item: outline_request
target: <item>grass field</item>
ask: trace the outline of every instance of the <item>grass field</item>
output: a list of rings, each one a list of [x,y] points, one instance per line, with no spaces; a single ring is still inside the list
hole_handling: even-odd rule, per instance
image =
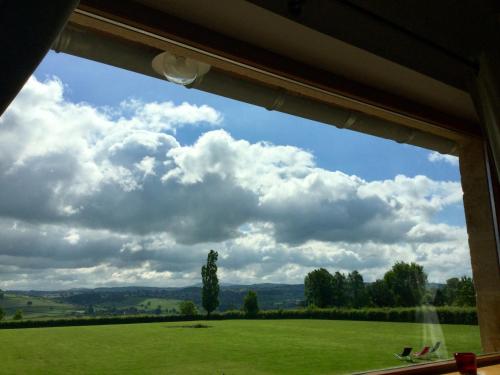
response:
[[[196,322],[139,324],[123,325],[1,330],[2,356],[0,374],[223,374],[227,375],[238,374],[341,374],[364,370],[397,366],[402,364],[392,355],[407,344],[419,349],[425,343],[430,343],[432,335],[445,340],[445,348],[440,352],[443,357],[455,351],[480,351],[478,326],[449,325],[435,326],[412,323],[394,323],[315,320],[233,320],[201,322],[210,328],[187,328]]]
[[[50,298],[12,294],[5,294],[4,298],[0,300],[0,306],[6,314],[4,320],[11,320],[17,310],[21,310],[25,319],[39,320],[40,319],[67,318],[70,317],[75,313],[83,313],[85,310],[85,306],[78,306],[67,303],[58,302]],[[94,306],[95,311],[99,313],[108,310],[112,307],[120,309],[135,308],[138,310],[145,310],[151,313],[159,306],[163,313],[178,311],[180,300],[160,298],[132,297],[128,297],[123,300],[118,302],[106,302]]]
[[[123,308],[134,307],[140,309],[154,309],[160,306],[163,311],[168,310],[174,309],[179,310],[179,304],[181,301],[179,300],[160,298],[129,297],[124,300],[119,302],[110,302],[97,305],[97,307],[108,307],[114,306],[118,308]]]
[[[35,319],[46,318],[63,317],[77,309],[74,305],[68,304],[60,303],[48,298],[21,295],[5,294],[4,298],[0,300],[0,308],[2,308],[6,314],[5,320],[10,320],[16,311],[17,310],[22,310],[24,318]]]

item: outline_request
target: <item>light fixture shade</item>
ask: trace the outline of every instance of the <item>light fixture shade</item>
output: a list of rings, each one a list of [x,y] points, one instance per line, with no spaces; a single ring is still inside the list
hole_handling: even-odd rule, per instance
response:
[[[163,52],[155,57],[152,62],[152,66],[155,71],[167,78],[170,82],[183,85],[188,85],[193,82],[199,77],[207,73],[210,69],[210,65],[190,58],[173,54],[169,52]]]

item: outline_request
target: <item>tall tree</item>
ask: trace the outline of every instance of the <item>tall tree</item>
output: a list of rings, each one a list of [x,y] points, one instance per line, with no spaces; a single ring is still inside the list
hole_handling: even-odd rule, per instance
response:
[[[0,321],[4,318],[5,314],[2,308],[0,308]]]
[[[472,278],[466,276],[460,277],[457,287],[456,299],[455,303],[459,306],[475,306],[476,304],[475,291],[473,282]]]
[[[333,276],[332,279],[333,296],[332,305],[336,307],[345,307],[347,304],[347,280],[345,275],[337,271]]]
[[[445,298],[446,304],[451,306],[455,304],[457,298],[457,294],[459,282],[458,278],[454,277],[447,280],[446,283],[445,288],[444,286],[443,291]]]
[[[348,304],[354,308],[358,308],[363,307],[368,305],[368,297],[367,292],[363,278],[361,274],[356,270],[355,270],[348,274],[347,279],[347,284]]]
[[[387,307],[394,306],[394,297],[391,290],[389,288],[386,283],[383,279],[379,279],[369,285],[367,289],[368,289],[368,293],[369,299],[371,304],[377,307]]]
[[[258,301],[256,292],[249,290],[247,294],[244,299],[244,303],[243,308],[247,316],[256,316],[259,311]]]
[[[427,276],[424,271],[422,266],[415,263],[410,264],[403,262],[399,262],[394,264],[391,270],[384,275],[384,280],[394,296],[396,306],[402,306],[407,307],[416,306],[421,304],[425,293],[427,281]]]
[[[439,288],[436,291],[435,295],[432,302],[434,303],[431,303],[435,306],[442,306],[446,304],[446,298],[443,289]]]
[[[203,285],[202,292],[202,304],[204,308],[207,312],[207,317],[209,317],[211,312],[215,310],[219,305],[219,284],[217,274],[217,264],[218,254],[215,250],[210,250],[207,257],[207,261],[206,265],[202,266],[201,272]]]
[[[333,302],[333,277],[324,267],[310,272],[306,276],[304,281],[305,295],[307,305],[314,305],[318,307],[323,308],[331,306]]]

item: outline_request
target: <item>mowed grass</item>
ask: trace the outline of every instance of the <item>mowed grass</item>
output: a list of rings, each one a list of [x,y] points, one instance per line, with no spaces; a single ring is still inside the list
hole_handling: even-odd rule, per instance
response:
[[[407,345],[419,348],[425,343],[431,344],[432,337],[445,339],[445,348],[440,352],[443,357],[456,351],[469,351],[480,352],[479,331],[477,326],[449,325],[438,326],[409,323],[366,322],[322,320],[229,320],[219,321],[199,322],[211,326],[207,328],[188,328],[197,322],[160,323],[99,326],[0,330],[2,349],[0,374],[215,374],[219,375],[246,374],[342,374],[365,370],[397,366],[402,364],[392,355]]]

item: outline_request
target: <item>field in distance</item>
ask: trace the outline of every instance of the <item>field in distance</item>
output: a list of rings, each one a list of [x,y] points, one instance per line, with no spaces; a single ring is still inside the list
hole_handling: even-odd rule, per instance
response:
[[[131,287],[109,287],[90,289],[76,289],[53,291],[21,291],[9,290],[4,293],[2,299],[0,294],[0,307],[7,313],[6,320],[11,320],[16,310],[22,310],[24,319],[52,319],[91,316],[111,316],[151,314],[174,315],[179,313],[179,303],[184,300],[192,300],[201,311],[201,286],[159,288],[151,287],[129,286]],[[240,309],[242,305],[244,297],[250,289],[256,291],[259,296],[259,305],[261,309],[294,309],[300,307],[304,297],[304,284],[291,285],[283,284],[255,284],[253,285],[220,285],[220,311]]]
[[[81,316],[88,313],[87,306],[69,303],[60,298],[52,298],[39,296],[5,293],[0,300],[0,306],[4,311],[6,315],[4,320],[11,320],[17,310],[21,310],[24,319],[43,319],[66,318]],[[117,300],[110,300],[104,299],[92,307],[96,314],[104,312],[111,312],[118,315],[123,314],[136,314],[140,313],[151,314],[160,313],[165,314],[178,312],[180,300],[161,298],[133,296],[122,296]]]
[[[230,321],[213,321],[47,328],[0,330],[0,342],[9,343],[2,348],[2,374],[184,374],[223,374],[228,375],[251,374],[267,375],[274,374],[343,374],[372,369],[392,367],[403,364],[392,355],[409,345],[418,350],[424,345],[432,345],[436,339],[445,342],[439,353],[442,359],[457,351],[480,351],[479,330],[477,326],[374,322],[318,320],[235,320]],[[198,322],[209,328],[193,328]]]
[[[56,301],[52,299],[43,297],[9,294],[5,293],[0,300],[0,306],[6,315],[4,319],[6,320],[10,320],[17,310],[21,310],[24,318],[34,319],[55,318],[70,316],[71,313],[78,311],[78,307],[71,304]]]

